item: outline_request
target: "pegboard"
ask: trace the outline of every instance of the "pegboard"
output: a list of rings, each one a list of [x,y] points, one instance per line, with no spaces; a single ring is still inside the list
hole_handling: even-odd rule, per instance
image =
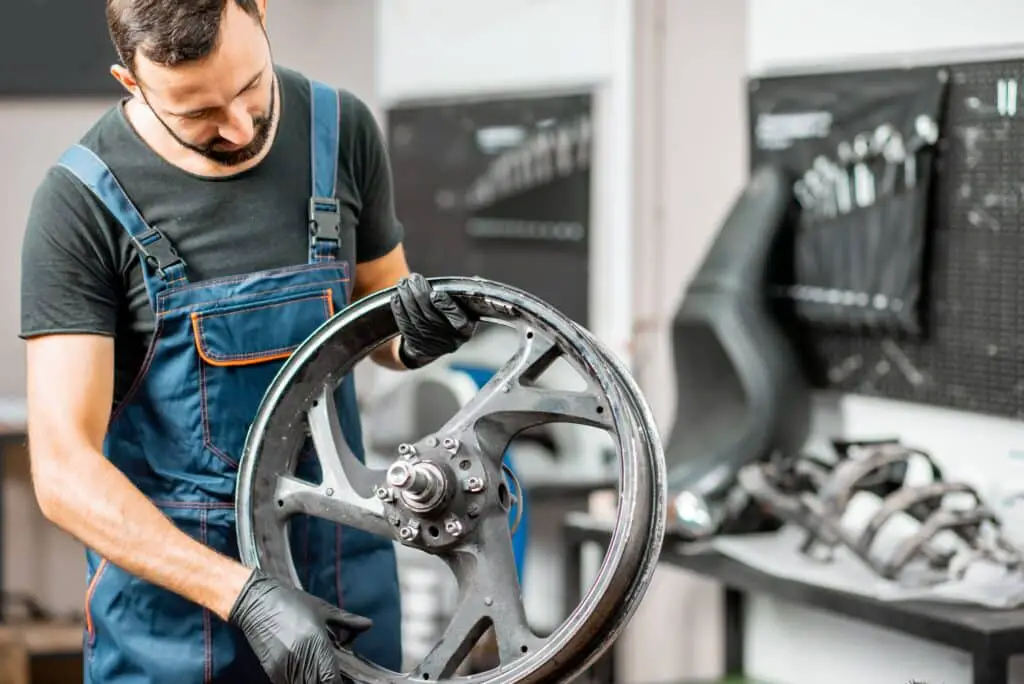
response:
[[[815,385],[850,393],[878,396],[1013,418],[1024,418],[1024,231],[1021,226],[1024,192],[1024,57],[1010,60],[932,65],[948,72],[948,89],[943,107],[940,139],[936,150],[927,220],[929,255],[925,276],[927,325],[923,335],[917,338],[840,331],[800,330],[813,361]],[[781,76],[776,79],[815,78],[824,90],[838,79],[868,72],[845,72],[807,76]],[[777,78],[751,80],[750,107],[752,118],[756,112],[759,87]],[[751,126],[752,169],[772,155],[757,151],[753,122]]]

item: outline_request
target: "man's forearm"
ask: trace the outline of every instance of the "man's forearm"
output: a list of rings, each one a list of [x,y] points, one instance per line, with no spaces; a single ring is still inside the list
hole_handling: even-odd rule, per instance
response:
[[[402,362],[398,352],[401,340],[401,336],[397,336],[373,350],[370,355],[371,359],[380,366],[393,370],[408,370]]]
[[[38,459],[36,463],[59,462],[70,467],[41,468],[33,472],[37,496],[44,513],[51,521],[116,566],[138,577],[165,588],[208,608],[223,619],[227,617],[251,570],[189,537],[147,499],[128,479],[102,455],[90,450],[56,459]]]

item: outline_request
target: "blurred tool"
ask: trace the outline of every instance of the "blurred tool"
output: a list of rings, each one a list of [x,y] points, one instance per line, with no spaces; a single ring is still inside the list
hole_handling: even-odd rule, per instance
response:
[[[896,189],[896,181],[898,169],[901,168],[906,160],[906,150],[902,136],[899,131],[895,131],[886,144],[883,150],[883,155],[885,162],[885,169],[881,185],[882,193],[886,195],[890,195],[894,193]]]
[[[865,208],[874,205],[879,198],[915,187],[918,181],[917,155],[924,149],[937,143],[939,136],[938,124],[931,116],[921,115],[915,118],[913,134],[905,140],[903,134],[890,122],[881,123],[871,131],[857,133],[851,141],[840,141],[836,147],[836,160],[820,153],[815,157],[811,165],[793,185],[793,190],[800,204],[810,215],[818,217],[833,217],[850,213],[855,208]],[[898,177],[902,169],[903,176],[902,187],[898,187]]]
[[[874,203],[874,192],[875,186],[874,177],[868,165],[871,149],[869,138],[866,134],[862,133],[855,136],[853,143],[853,151],[855,159],[854,170],[854,190],[857,206],[866,207]]]
[[[872,166],[873,194],[876,198],[880,194],[885,194],[883,187],[885,183],[880,183],[879,179],[884,180],[887,167],[884,155],[884,151],[896,131],[890,123],[883,123],[876,128],[871,138],[870,145],[870,154]]]
[[[914,136],[908,141],[906,159],[904,167],[905,185],[908,189],[914,187],[917,181],[917,155],[922,149],[932,146],[937,142],[939,135],[938,126],[934,119],[926,115],[920,115],[915,120]]]
[[[813,162],[813,168],[827,181],[831,201],[828,208],[832,211],[831,215],[848,213],[851,207],[851,200],[849,190],[849,181],[844,171],[824,155],[818,155]]]
[[[837,157],[843,171],[843,181],[845,185],[845,192],[848,197],[855,196],[855,189],[851,190],[851,184],[850,169],[856,160],[852,145],[846,141],[841,141],[837,147]],[[852,200],[850,206],[851,210],[853,206]]]

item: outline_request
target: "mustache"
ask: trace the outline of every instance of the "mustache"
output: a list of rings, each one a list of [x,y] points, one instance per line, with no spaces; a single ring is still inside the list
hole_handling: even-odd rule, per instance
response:
[[[266,115],[253,118],[254,139],[249,146],[257,143],[271,124],[271,117]],[[217,152],[216,147],[220,145],[230,145],[233,143],[222,137],[218,136],[199,147],[205,152]]]

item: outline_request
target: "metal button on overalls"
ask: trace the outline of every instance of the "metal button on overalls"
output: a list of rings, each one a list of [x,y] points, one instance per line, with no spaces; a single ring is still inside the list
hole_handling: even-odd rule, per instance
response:
[[[71,147],[59,161],[99,198],[128,233],[140,255],[146,285],[156,322],[152,343],[138,378],[112,416],[104,446],[106,456],[183,531],[224,554],[238,558],[233,497],[239,455],[265,389],[291,351],[339,308],[347,305],[356,264],[340,255],[339,244],[354,240],[354,226],[340,226],[336,193],[339,110],[338,91],[311,80],[312,168],[313,193],[309,205],[310,227],[310,249],[308,262],[292,267],[189,283],[185,264],[161,233],[148,225],[108,168],[93,152],[81,146]],[[87,549],[88,572],[85,681],[89,684],[176,684],[267,681],[241,632],[192,602],[126,573]],[[355,641],[355,650],[376,663],[398,671],[401,665],[400,609],[394,548],[391,541],[315,518],[294,518],[290,533],[296,567],[305,590],[374,621],[374,627]],[[353,452],[363,459],[362,437],[352,376],[347,377],[338,390],[341,426]],[[311,454],[299,467],[299,474],[316,481],[319,465]]]

